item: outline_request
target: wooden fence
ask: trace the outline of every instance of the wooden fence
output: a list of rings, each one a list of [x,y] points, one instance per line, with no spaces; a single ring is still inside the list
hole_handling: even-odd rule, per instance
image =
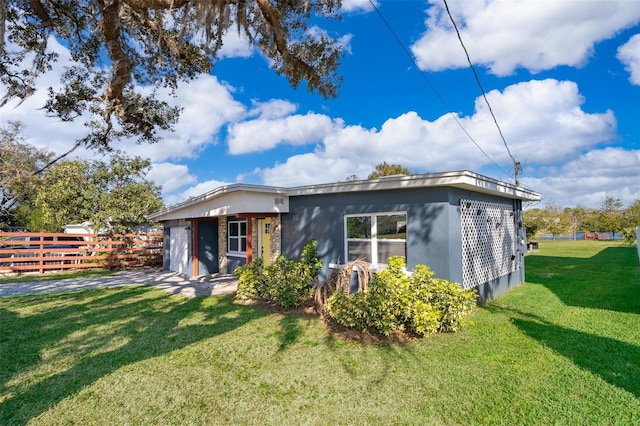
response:
[[[46,271],[88,268],[109,268],[155,266],[161,266],[163,255],[163,233],[105,235],[99,234],[34,233],[16,232],[0,232],[0,273],[10,273],[37,272],[42,273]]]

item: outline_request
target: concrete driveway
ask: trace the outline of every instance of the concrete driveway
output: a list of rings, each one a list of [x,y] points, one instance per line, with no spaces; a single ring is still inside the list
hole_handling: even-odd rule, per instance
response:
[[[140,269],[120,271],[111,276],[90,278],[39,281],[8,284],[0,284],[0,297],[29,295],[110,287],[137,286],[151,286],[166,291],[170,293],[187,297],[194,297],[225,294],[234,294],[237,289],[237,277],[229,274],[214,274],[190,279],[182,277],[178,273],[155,269]]]

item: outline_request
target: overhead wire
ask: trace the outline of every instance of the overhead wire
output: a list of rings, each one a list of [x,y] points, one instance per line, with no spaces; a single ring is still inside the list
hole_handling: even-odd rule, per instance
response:
[[[470,134],[462,124],[452,109],[430,80],[417,64],[415,58],[401,40],[391,25],[378,8],[373,0],[369,0],[369,2],[389,31],[407,56],[415,68],[420,74],[423,79],[431,89],[442,104],[446,108],[447,112],[454,120],[462,130],[467,137],[486,158],[495,166],[506,175],[512,178],[515,177],[506,171],[488,155]]]
[[[520,166],[520,163],[516,161],[510,150],[505,138],[499,125],[497,119],[489,102],[477,72],[471,60],[467,49],[463,41],[456,23],[450,11],[447,1],[443,0],[446,10],[456,32],[458,38],[466,56],[466,58],[473,73],[476,81],[481,91],[484,100],[487,105],[491,115],[506,149],[508,154],[513,162],[515,170],[515,176],[516,184],[518,184],[518,174]]]

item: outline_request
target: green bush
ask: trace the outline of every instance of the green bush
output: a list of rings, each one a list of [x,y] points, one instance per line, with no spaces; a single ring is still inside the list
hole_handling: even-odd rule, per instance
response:
[[[439,332],[454,332],[458,331],[464,327],[466,319],[476,305],[477,293],[474,291],[469,291],[464,289],[458,285],[442,279],[434,279],[429,299],[426,301],[437,310],[439,317]]]
[[[350,294],[343,290],[336,291],[327,301],[326,306],[328,314],[342,325],[365,331],[376,331],[384,335],[400,330],[409,331],[421,336],[437,332],[452,332],[460,330],[465,324],[465,319],[476,305],[477,292],[465,290],[457,284],[433,277],[433,272],[426,265],[417,265],[410,277],[405,271],[403,257],[391,257],[387,268],[374,275],[367,291]]]
[[[622,230],[622,235],[625,242],[630,245],[636,245],[637,243],[637,238],[636,231],[635,227],[631,226],[626,228]]]
[[[240,266],[233,271],[234,275],[238,276],[237,297],[244,299],[261,299],[266,293],[267,284],[263,258],[255,258],[251,264]]]
[[[303,249],[301,259],[288,259],[282,254],[273,265],[265,267],[261,258],[255,259],[252,264],[238,267],[233,273],[239,277],[238,284],[237,296],[244,299],[260,299],[273,301],[285,308],[297,306],[305,299],[311,296],[313,282],[323,265],[316,252],[316,241],[310,241]]]

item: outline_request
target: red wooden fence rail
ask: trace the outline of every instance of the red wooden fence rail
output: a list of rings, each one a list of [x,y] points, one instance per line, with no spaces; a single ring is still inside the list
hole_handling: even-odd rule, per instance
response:
[[[36,272],[43,273],[44,271],[86,268],[113,268],[137,266],[162,266],[163,248],[162,233],[128,234],[105,235],[101,234],[32,233],[18,232],[0,232],[0,273],[13,272]]]

